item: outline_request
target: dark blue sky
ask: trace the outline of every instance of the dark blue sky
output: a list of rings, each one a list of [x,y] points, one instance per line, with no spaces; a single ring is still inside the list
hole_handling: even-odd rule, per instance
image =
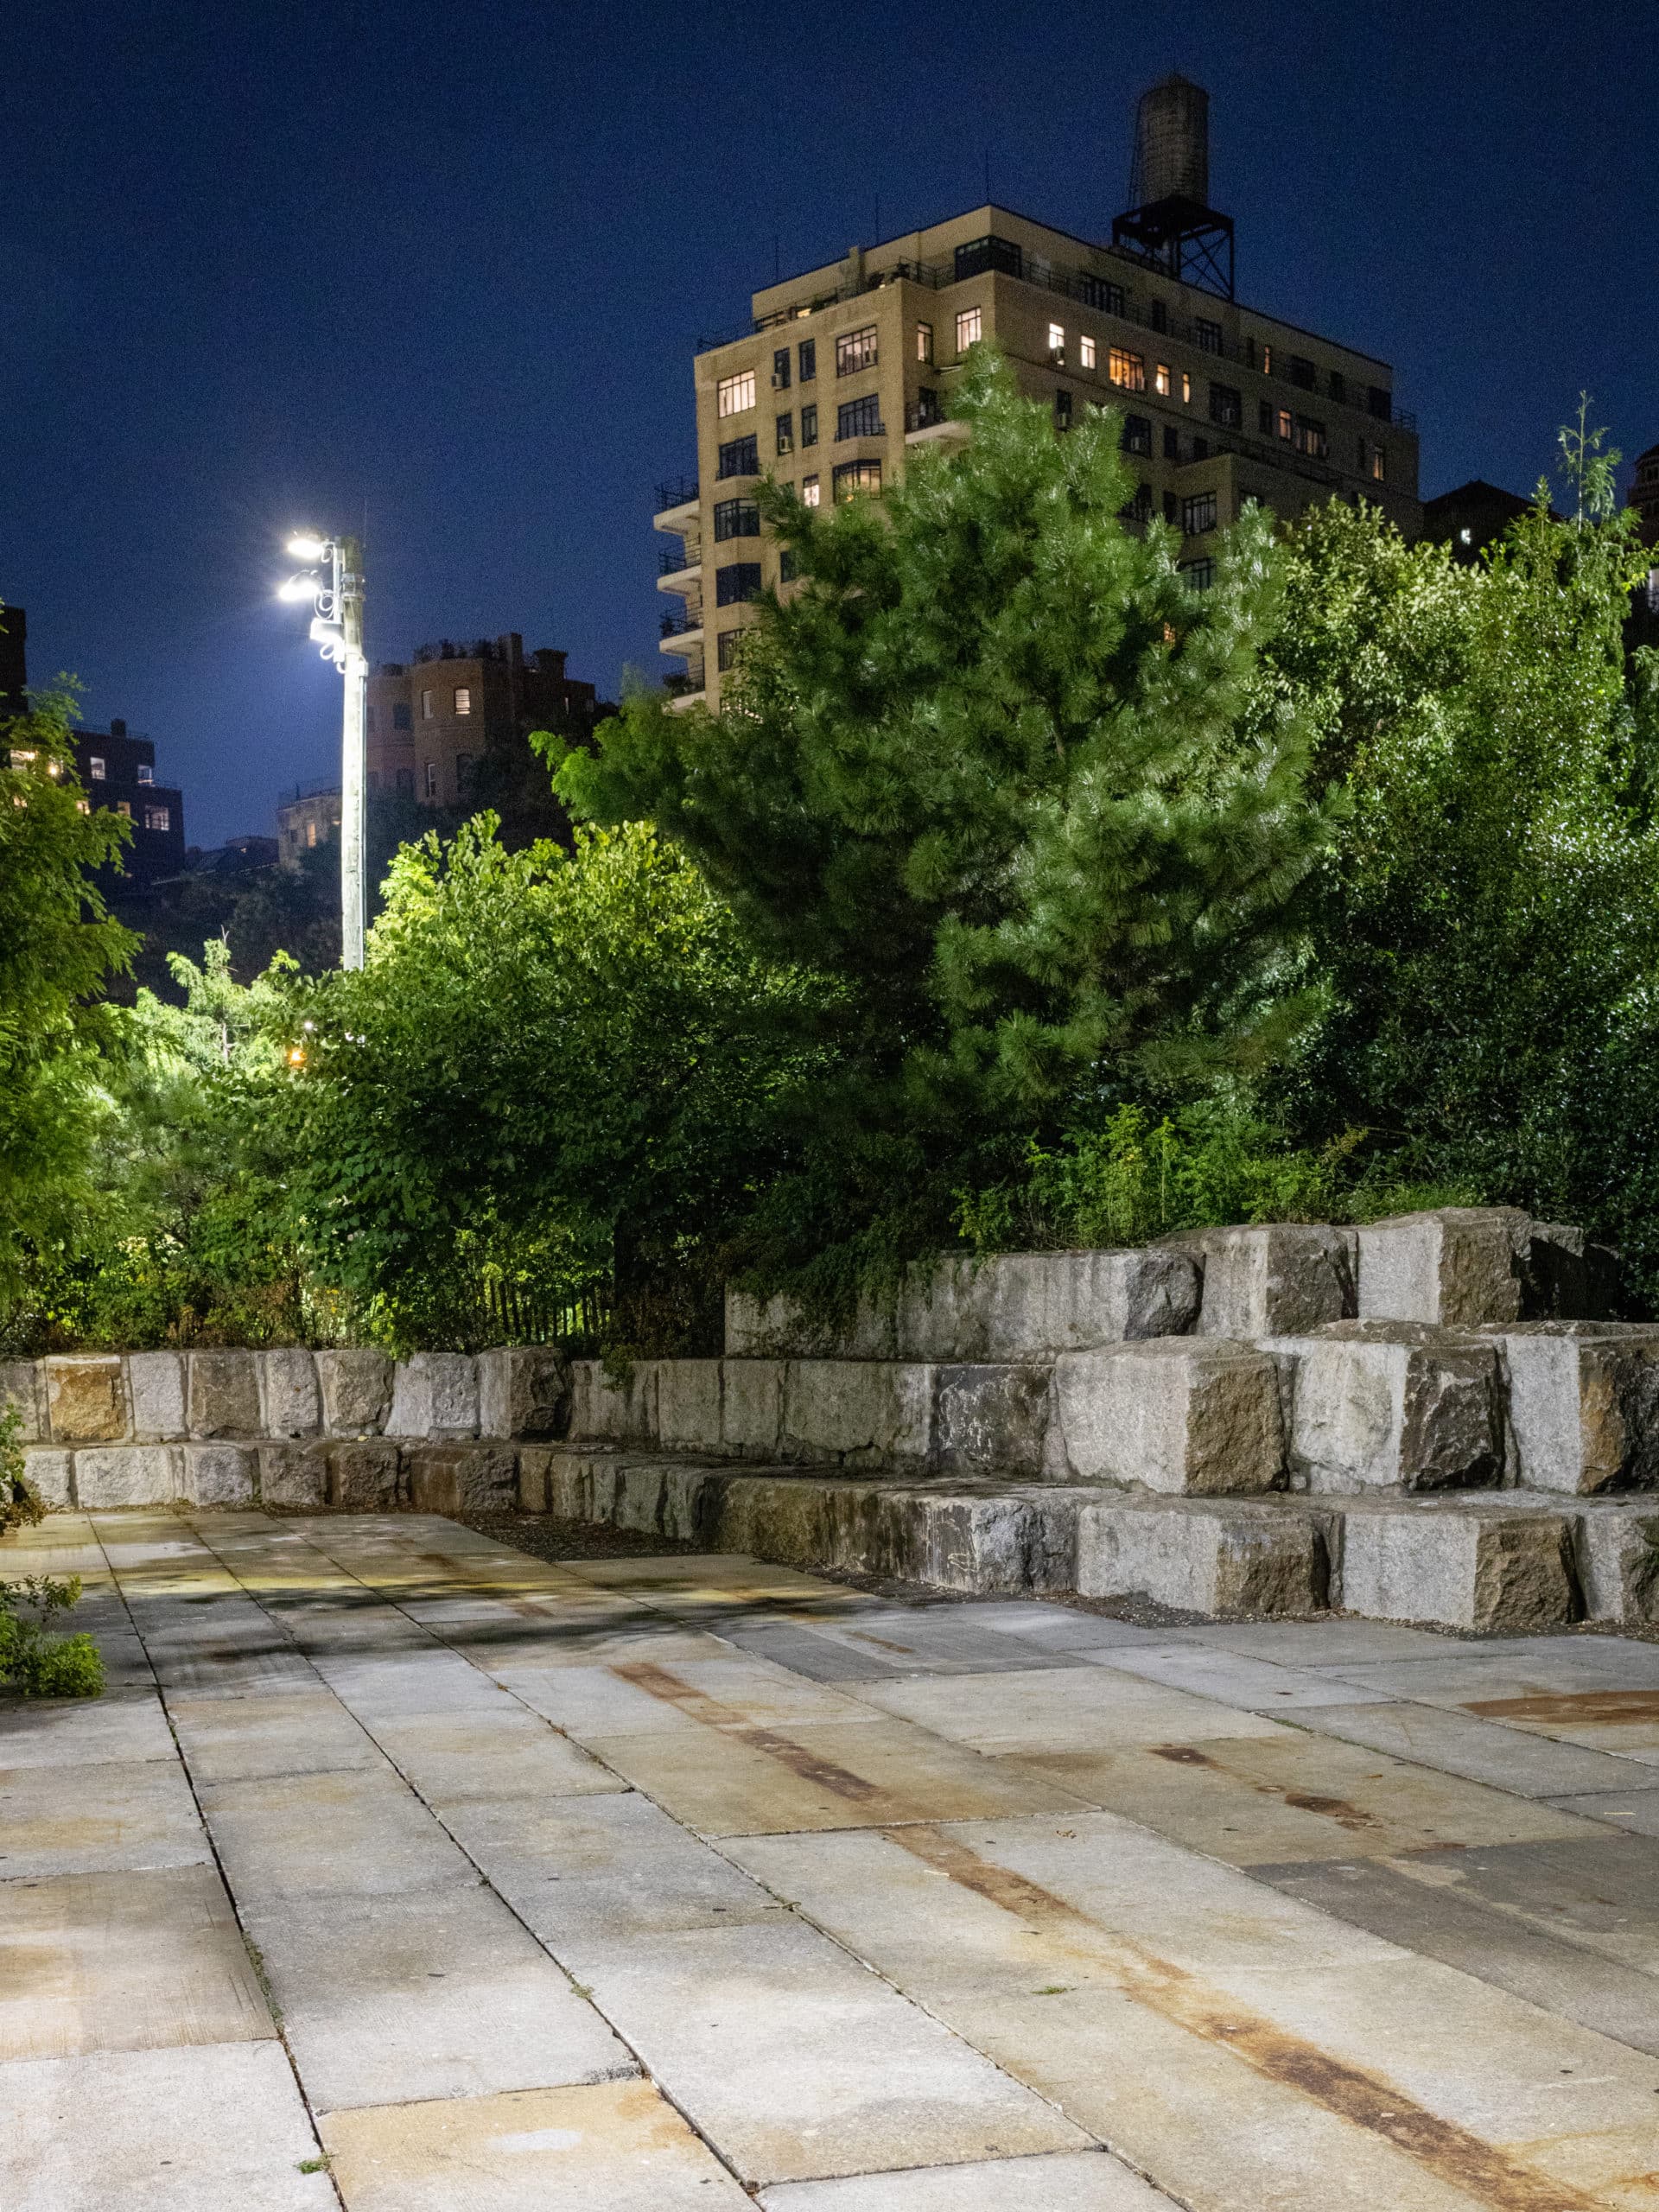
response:
[[[625,662],[657,670],[652,486],[693,461],[690,361],[697,334],[738,326],[755,282],[820,262],[887,233],[979,203],[987,145],[995,199],[1076,232],[1104,236],[1126,194],[1133,96],[1175,67],[1211,89],[1212,197],[1237,219],[1240,296],[1395,362],[1399,401],[1419,412],[1427,493],[1478,474],[1529,491],[1582,385],[1628,457],[1659,436],[1649,171],[1659,79],[1649,10],[1493,3],[1302,6],[844,3],[827,11],[731,4],[252,5],[252,0],[8,0],[0,15],[0,596],[29,608],[33,681],[77,671],[90,721],[119,715],[158,741],[158,779],[183,783],[192,842],[269,829],[278,786],[334,767],[339,684],[270,594],[289,524],[369,522],[371,654],[399,658],[423,639],[519,630],[613,693]]]

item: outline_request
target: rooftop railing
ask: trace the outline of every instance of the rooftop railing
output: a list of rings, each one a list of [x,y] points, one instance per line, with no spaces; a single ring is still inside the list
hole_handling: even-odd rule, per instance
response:
[[[660,514],[696,500],[699,498],[699,482],[696,476],[682,475],[662,481],[656,486],[654,512]]]

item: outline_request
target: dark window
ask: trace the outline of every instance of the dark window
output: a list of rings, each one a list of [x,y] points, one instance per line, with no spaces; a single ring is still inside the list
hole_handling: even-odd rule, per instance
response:
[[[800,410],[800,440],[803,448],[815,446],[818,441],[818,408],[816,403],[804,404]]]
[[[1185,498],[1182,503],[1182,530],[1185,536],[1204,534],[1215,529],[1217,523],[1217,495],[1213,490]]]
[[[780,553],[779,575],[780,582],[786,583],[795,581],[797,575],[797,556],[793,548],[785,547]]]
[[[1121,316],[1125,313],[1125,297],[1123,287],[1116,283],[1083,273],[1077,279],[1077,296],[1085,303],[1099,310]]]
[[[1150,520],[1154,511],[1153,493],[1149,486],[1143,483],[1138,485],[1134,495],[1120,512],[1121,518],[1126,521],[1143,524]]]
[[[1346,404],[1347,395],[1345,377],[1343,372],[1332,370],[1329,376],[1329,391],[1332,400],[1340,404]]]
[[[751,435],[720,445],[717,476],[721,479],[759,474],[758,436]]]
[[[788,346],[774,350],[772,384],[774,390],[788,390],[791,383],[791,353]]]
[[[411,768],[398,768],[395,773],[396,791],[398,795],[412,795],[414,789],[414,773]]]
[[[882,489],[881,464],[879,460],[861,460],[837,465],[833,471],[832,498],[838,504],[861,494],[879,494]]]
[[[1128,414],[1124,417],[1122,436],[1122,447],[1125,452],[1150,457],[1153,451],[1153,427],[1149,419],[1135,414]]]
[[[1206,437],[1195,434],[1192,442],[1192,458],[1195,462],[1206,458],[1209,451],[1209,442]]]
[[[1172,525],[1177,524],[1179,518],[1179,501],[1176,494],[1166,491],[1163,496],[1163,513],[1166,523]]]
[[[474,766],[474,756],[467,753],[459,753],[456,759],[456,767],[458,788],[464,793],[470,781]]]
[[[1199,350],[1212,354],[1219,354],[1224,351],[1222,326],[1214,321],[1204,318],[1196,318],[1194,326],[1195,336]]]
[[[1258,429],[1262,435],[1272,435],[1274,429],[1274,411],[1272,402],[1262,400],[1258,403]]]
[[[807,340],[799,342],[798,348],[799,381],[803,383],[814,379],[816,375],[816,340]]]
[[[1314,363],[1304,357],[1292,355],[1289,365],[1289,378],[1293,385],[1306,390],[1314,390],[1317,385],[1317,373]]]
[[[1294,442],[1296,450],[1314,458],[1324,459],[1328,455],[1328,443],[1325,426],[1321,423],[1299,416],[1295,419]]]
[[[1177,427],[1166,424],[1162,430],[1162,450],[1164,459],[1178,462],[1179,456],[1179,439]]]
[[[959,283],[985,272],[995,270],[1018,277],[1023,275],[1023,256],[1019,244],[996,236],[990,236],[958,245],[954,251],[954,279]]]
[[[1235,388],[1212,382],[1209,388],[1209,411],[1211,421],[1221,426],[1236,429],[1242,426],[1243,416],[1242,393]]]
[[[913,419],[910,427],[919,429],[936,424],[944,419],[937,389],[919,386],[912,411]]]
[[[392,710],[393,726],[394,730],[412,731],[412,719],[411,708],[408,702],[394,702]]]
[[[1168,327],[1167,305],[1162,299],[1154,297],[1150,302],[1150,326],[1156,332],[1166,332]]]
[[[1369,411],[1374,417],[1387,422],[1392,418],[1392,397],[1390,391],[1382,388],[1370,387],[1368,395]]]
[[[721,606],[741,603],[757,596],[761,590],[761,569],[760,563],[737,563],[721,567],[716,571],[716,604]]]
[[[760,527],[758,504],[752,499],[734,499],[716,502],[714,506],[714,537],[716,542],[759,535]]]
[[[737,640],[741,633],[739,628],[731,628],[717,632],[716,647],[717,669],[722,672],[729,671],[734,664]]]
[[[1362,474],[1365,472],[1368,454],[1368,442],[1363,435],[1357,439],[1357,467]]]
[[[776,453],[780,456],[792,453],[794,447],[793,418],[791,413],[785,412],[776,416]]]
[[[1058,389],[1053,394],[1053,406],[1055,426],[1059,430],[1070,429],[1072,420],[1072,395],[1069,390]]]
[[[1181,565],[1179,571],[1190,589],[1196,591],[1207,591],[1214,586],[1215,565],[1213,560],[1206,558]]]
[[[836,375],[842,377],[860,372],[878,364],[878,334],[876,326],[873,325],[838,335],[836,341]]]
[[[880,416],[879,395],[872,393],[840,405],[837,410],[837,440],[884,435]]]

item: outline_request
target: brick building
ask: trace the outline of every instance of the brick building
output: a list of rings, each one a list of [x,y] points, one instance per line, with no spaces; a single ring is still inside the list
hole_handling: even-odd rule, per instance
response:
[[[366,746],[369,795],[404,795],[434,806],[467,806],[486,788],[486,767],[515,768],[527,757],[524,741],[531,731],[546,728],[575,738],[589,734],[608,707],[600,702],[594,685],[569,677],[565,651],[537,649],[526,658],[520,633],[459,645],[446,640],[418,648],[409,664],[384,663],[369,676]]]

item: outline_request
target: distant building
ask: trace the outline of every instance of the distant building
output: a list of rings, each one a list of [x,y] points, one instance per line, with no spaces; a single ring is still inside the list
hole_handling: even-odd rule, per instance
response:
[[[1533,502],[1478,478],[1423,503],[1423,536],[1430,540],[1448,543],[1458,561],[1472,565],[1483,548],[1500,541],[1512,523],[1529,511]]]
[[[486,785],[486,764],[516,771],[525,760],[524,738],[533,729],[550,728],[580,741],[610,709],[599,701],[594,685],[568,677],[566,652],[538,648],[526,659],[520,633],[459,645],[446,641],[417,648],[410,664],[385,663],[369,677],[366,742],[368,795],[409,796],[425,805],[467,806]]]
[[[339,783],[296,786],[291,793],[280,800],[276,810],[277,832],[276,857],[284,863],[296,864],[305,852],[337,837],[341,817],[341,795]]]
[[[124,858],[124,875],[113,879],[122,887],[147,889],[161,878],[179,874],[186,852],[181,790],[155,782],[155,745],[149,738],[129,734],[124,720],[112,720],[106,733],[78,730],[72,733],[77,772],[92,809],[107,808],[133,823],[133,836]]]
[[[1637,458],[1628,503],[1638,514],[1643,542],[1650,548],[1659,545],[1659,444],[1650,447]]]
[[[0,602],[0,721],[22,715],[27,709],[26,690],[27,683],[26,657],[27,619],[24,608]]]

